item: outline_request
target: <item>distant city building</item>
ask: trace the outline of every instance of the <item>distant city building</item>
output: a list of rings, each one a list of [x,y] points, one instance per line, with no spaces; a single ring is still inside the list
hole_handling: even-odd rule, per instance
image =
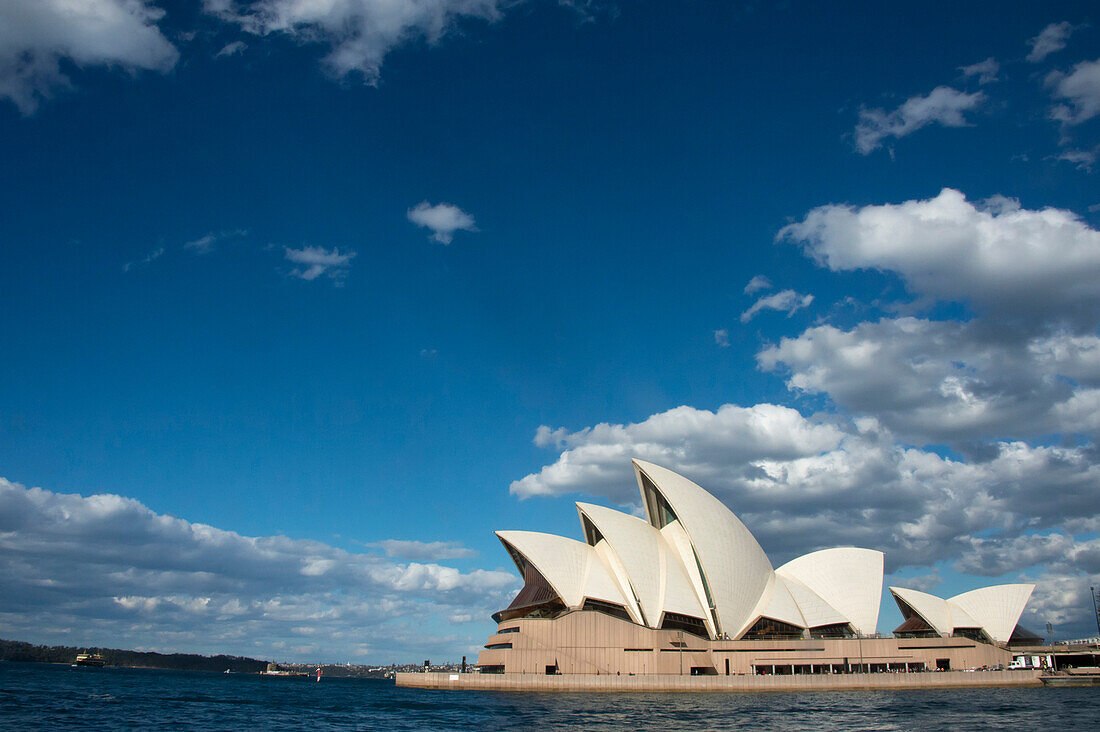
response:
[[[1017,623],[1034,586],[1018,584],[982,588],[945,600],[915,590],[889,588],[905,619],[892,639],[875,638],[883,582],[884,554],[875,550],[847,547],[821,550],[797,558],[775,569],[750,531],[722,502],[687,478],[652,463],[632,461],[646,514],[646,520],[604,507],[577,502],[584,542],[541,532],[497,531],[525,583],[510,605],[492,616],[499,626],[479,656],[478,664],[484,673],[697,673],[839,673],[855,671],[911,671],[1007,664],[1013,658],[1006,646],[1018,632]]]

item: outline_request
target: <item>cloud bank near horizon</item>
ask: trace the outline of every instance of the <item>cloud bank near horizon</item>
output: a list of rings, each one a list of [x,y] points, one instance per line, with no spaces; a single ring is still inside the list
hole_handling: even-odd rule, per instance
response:
[[[291,539],[283,536],[251,537],[158,513],[135,500],[111,494],[84,496],[26,487],[0,478],[0,586],[0,619],[10,636],[71,645],[100,644],[109,636],[113,645],[151,650],[239,654],[263,658],[344,662],[350,659],[389,662],[424,652],[450,651],[456,658],[481,644],[481,626],[467,634],[461,625],[505,606],[520,583],[511,572],[479,570],[465,572],[430,561],[397,562],[374,554],[354,554],[317,541]],[[427,557],[432,545],[398,541],[409,555],[409,545]],[[457,546],[446,545],[451,557],[464,556]]]

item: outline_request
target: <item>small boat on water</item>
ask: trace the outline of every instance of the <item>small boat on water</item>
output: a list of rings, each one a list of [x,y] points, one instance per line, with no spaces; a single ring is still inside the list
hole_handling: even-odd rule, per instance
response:
[[[92,667],[101,668],[106,665],[106,660],[101,654],[95,653],[78,653],[72,666],[75,667]]]

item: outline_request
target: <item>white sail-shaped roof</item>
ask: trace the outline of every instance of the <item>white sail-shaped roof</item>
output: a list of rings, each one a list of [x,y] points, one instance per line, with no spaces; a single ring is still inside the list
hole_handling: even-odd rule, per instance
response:
[[[665,574],[667,583],[663,611],[677,613],[703,619],[708,632],[713,636],[717,635],[712,616],[708,609],[706,594],[690,539],[678,521],[665,526],[660,532],[668,548],[667,560],[670,571]]]
[[[587,571],[582,592],[582,598],[590,598],[605,601],[625,606],[634,622],[642,622],[636,605],[626,587],[627,595],[625,595],[615,576],[616,572],[612,567],[618,561],[605,542],[600,542],[599,546],[592,548],[587,565]]]
[[[998,643],[1007,644],[1034,589],[1035,584],[1006,584],[977,589],[958,595],[947,600],[948,605],[962,610],[975,620],[991,639]]]
[[[841,547],[814,552],[796,558],[776,570],[778,575],[796,579],[816,594],[850,623],[857,632],[867,634],[876,633],[883,581],[884,556],[882,552],[854,547]]]
[[[936,632],[942,635],[950,635],[954,628],[950,610],[945,600],[930,594],[907,588],[889,587],[890,591],[896,599],[903,603],[920,617]]]
[[[767,600],[759,605],[754,620],[758,617],[766,617],[802,628],[807,627],[803,614],[784,581],[780,578],[776,577]]]
[[[524,531],[497,531],[496,535],[531,563],[545,579],[568,607],[580,607],[585,596],[625,605],[624,599],[593,548],[586,543],[547,533]]]
[[[691,481],[665,468],[639,460],[633,460],[635,470],[649,522],[659,529],[666,523],[653,492],[662,496],[687,534],[702,572],[702,578],[719,625],[718,632],[737,637],[746,630],[754,619],[752,614],[764,592],[773,573],[771,565],[758,543],[741,521],[719,500]]]
[[[951,618],[951,624],[953,629],[964,628],[981,628],[981,623],[975,619],[959,607],[948,600],[947,603],[948,608]]]
[[[664,610],[704,618],[707,614],[697,600],[682,565],[672,553],[660,532],[644,520],[612,509],[585,503],[577,503],[578,512],[594,526],[613,551],[622,567],[625,575],[619,582],[625,593],[635,597],[647,625],[658,628]]]
[[[637,600],[647,624],[651,625],[659,619],[661,607],[662,581],[661,574],[662,556],[662,543],[659,532],[642,519],[607,508],[579,502],[575,505],[582,518],[586,517],[599,532],[619,559],[626,575],[619,584],[630,588]]]
[[[808,628],[813,628],[829,625],[839,625],[852,622],[848,618],[834,608],[810,588],[793,577],[779,574],[777,569],[777,581],[784,583],[791,596],[797,604]]]

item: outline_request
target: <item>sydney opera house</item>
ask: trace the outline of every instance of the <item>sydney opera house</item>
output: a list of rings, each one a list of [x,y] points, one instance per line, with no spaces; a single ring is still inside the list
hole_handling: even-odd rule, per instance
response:
[[[986,587],[946,599],[909,589],[889,588],[905,620],[888,638],[876,634],[883,582],[884,555],[879,551],[849,547],[818,550],[775,568],[749,530],[722,502],[688,479],[657,465],[633,460],[646,519],[588,503],[577,503],[583,541],[529,531],[497,531],[525,583],[510,605],[492,616],[499,626],[477,658],[481,673],[646,675],[827,674],[867,671],[902,672],[966,669],[1008,663],[1013,657],[1007,646],[1021,633],[1017,625],[1034,585],[1015,584]]]

